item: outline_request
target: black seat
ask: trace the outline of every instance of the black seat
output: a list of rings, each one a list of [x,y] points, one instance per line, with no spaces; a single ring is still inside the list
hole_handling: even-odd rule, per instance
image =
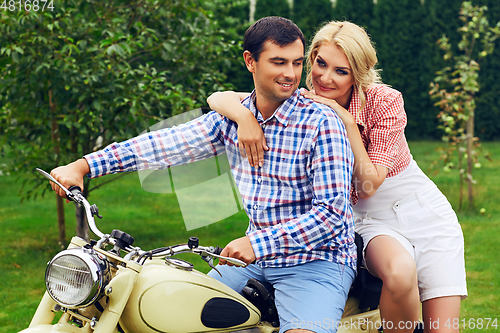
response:
[[[359,302],[359,310],[368,309],[373,310],[377,308],[379,304],[382,285],[382,280],[374,276],[364,267],[362,257],[363,259],[363,238],[355,232],[355,241],[357,248],[358,261],[357,264],[357,274],[350,291],[349,295],[358,298]]]
[[[268,322],[274,327],[279,327],[279,319],[277,310],[275,304],[274,296],[261,282],[253,278],[248,281],[246,285],[242,291],[243,296],[247,299],[258,308],[261,313],[261,320]]]

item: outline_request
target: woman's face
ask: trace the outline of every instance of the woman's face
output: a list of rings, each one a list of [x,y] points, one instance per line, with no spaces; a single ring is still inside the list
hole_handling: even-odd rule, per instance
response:
[[[348,109],[351,98],[352,90],[354,83],[354,79],[350,65],[347,58],[342,50],[338,46],[331,44],[324,44],[319,47],[317,55],[312,66],[312,83],[316,94],[326,98],[333,99],[345,108]]]

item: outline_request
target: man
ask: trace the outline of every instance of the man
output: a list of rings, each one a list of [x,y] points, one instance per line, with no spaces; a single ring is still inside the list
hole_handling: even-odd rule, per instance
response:
[[[352,214],[349,198],[353,156],[342,123],[331,109],[301,97],[298,90],[303,65],[305,40],[299,28],[289,20],[278,17],[266,17],[254,23],[246,32],[244,43],[244,60],[254,79],[255,91],[242,103],[251,110],[262,125],[270,149],[261,168],[252,168],[238,152],[237,124],[213,112],[178,127],[145,134],[121,143],[115,143],[67,166],[54,169],[51,174],[64,185],[83,185],[82,177],[86,174],[95,177],[110,173],[147,169],[158,169],[199,160],[223,153],[227,154],[233,175],[241,193],[250,222],[246,235],[229,243],[223,250],[222,255],[240,259],[251,265],[246,268],[231,267],[221,260],[219,269],[223,275],[210,274],[240,292],[248,279],[253,277],[274,288],[276,303],[280,320],[280,332],[295,332],[305,329],[317,332],[334,332],[341,317],[349,289],[355,274],[354,268],[356,260]]]

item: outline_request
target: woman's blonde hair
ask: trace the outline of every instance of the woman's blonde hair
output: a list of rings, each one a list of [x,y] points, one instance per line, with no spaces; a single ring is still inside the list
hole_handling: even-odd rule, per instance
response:
[[[331,21],[320,28],[315,35],[309,47],[306,58],[307,74],[306,83],[308,88],[312,91],[312,66],[319,51],[320,46],[326,44],[332,44],[338,46],[345,54],[350,64],[355,84],[354,88],[359,94],[361,101],[361,106],[357,113],[356,119],[366,103],[366,99],[365,92],[371,84],[382,83],[379,73],[374,67],[378,62],[375,49],[373,46],[369,36],[363,28],[353,23],[345,21]]]

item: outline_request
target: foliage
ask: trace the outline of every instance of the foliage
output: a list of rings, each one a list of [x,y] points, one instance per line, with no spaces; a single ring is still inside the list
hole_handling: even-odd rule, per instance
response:
[[[490,56],[481,59],[481,69],[478,80],[481,90],[475,96],[476,110],[485,110],[485,112],[477,112],[475,120],[475,131],[482,141],[487,140],[495,140],[500,138],[500,122],[497,121],[500,116],[500,80],[498,80],[498,74],[500,70],[500,39],[495,40],[495,48]],[[488,10],[485,14],[490,22],[496,22],[500,21],[500,7],[497,0],[475,0],[472,2],[474,5],[487,6]]]
[[[375,5],[374,1],[370,0],[364,0],[344,1],[340,0],[335,2],[334,13],[333,17],[337,20],[341,21],[346,20],[354,23],[365,28],[369,32],[373,32],[374,27],[373,26],[375,15]]]
[[[253,81],[251,73],[247,69],[242,59],[243,49],[243,37],[250,24],[249,18],[250,4],[249,0],[212,0],[212,2],[207,1],[206,7],[214,12],[211,19],[215,21],[225,35],[228,42],[238,46],[238,52],[234,55],[231,67],[225,68],[224,72],[227,76],[227,82],[234,86],[236,91],[251,91],[253,88]],[[219,88],[223,88],[221,85]]]
[[[411,0],[379,0],[374,2],[369,0],[336,0],[332,19],[341,20],[346,19],[366,28],[375,43],[379,60],[379,66],[384,82],[399,90],[403,93],[408,120],[406,135],[409,139],[438,139],[441,134],[436,129],[439,123],[436,117],[439,111],[428,94],[429,83],[434,79],[435,72],[445,66],[440,49],[435,42],[444,32],[449,38],[454,50],[461,37],[457,30],[461,24],[457,14],[463,0],[427,0],[423,1]],[[497,74],[500,69],[500,40],[497,40],[493,56],[483,59],[481,63],[482,70],[479,74],[479,81],[482,86],[476,100],[478,108],[489,111],[477,114],[476,131],[481,139],[494,140],[500,138],[500,123],[495,121],[500,115],[500,83],[497,79]],[[491,23],[500,21],[500,8],[497,0],[473,0],[473,4],[489,5],[488,17]],[[302,14],[309,15],[305,9]]]
[[[406,132],[409,137],[425,137],[434,135],[433,130],[437,125],[435,118],[435,111],[427,93],[427,88],[433,74],[438,68],[431,68],[434,64],[429,61],[433,50],[428,47],[423,47],[424,41],[432,31],[427,26],[432,18],[426,16],[427,7],[422,5],[420,1],[410,0],[395,1],[391,0],[379,0],[374,9],[375,15],[371,24],[372,30],[367,31],[372,37],[376,47],[383,81],[401,92],[405,101],[405,107],[408,117]]]
[[[57,165],[65,164],[114,141],[120,141],[138,134],[162,119],[204,105],[207,93],[218,89],[225,80],[224,69],[231,66],[236,45],[226,41],[215,23],[210,20],[212,13],[202,8],[200,0],[178,1],[150,0],[100,2],[81,0],[58,1],[52,10],[1,11],[0,40],[0,126],[3,136],[0,146],[3,154],[10,151],[11,163],[4,168],[15,173],[31,173],[36,166],[49,171]],[[27,198],[36,193],[39,178],[23,178],[33,183],[27,190]],[[77,209],[77,218],[82,225],[83,212]],[[87,179],[84,195],[88,196],[89,184]],[[88,238],[84,229],[79,235]]]
[[[292,17],[291,16],[291,9],[288,0],[257,0],[255,8],[255,15],[254,19],[257,20],[263,17],[270,16],[280,16],[288,18]]]
[[[310,41],[318,28],[323,24],[333,19],[333,8],[331,0],[295,0],[291,18],[300,28],[304,34],[306,41]]]
[[[0,107],[0,127],[3,133],[2,150],[9,146],[12,157],[11,172],[31,172],[36,165],[49,170],[56,165],[69,162],[106,144],[136,135],[160,120],[204,104],[207,93],[220,88],[225,79],[224,69],[231,65],[236,46],[226,40],[209,17],[211,13],[202,8],[199,1],[170,1],[148,0],[103,2],[66,0],[57,2],[53,11],[39,11],[1,12],[0,39]]]
[[[494,27],[490,27],[488,20],[485,15],[487,7],[472,6],[470,2],[465,1],[462,5],[460,12],[460,19],[465,24],[459,29],[462,38],[458,44],[459,53],[454,53],[448,38],[444,36],[437,42],[445,52],[444,59],[451,61],[451,65],[438,72],[436,77],[431,84],[430,94],[437,100],[436,105],[442,108],[439,116],[444,132],[443,140],[449,143],[448,148],[443,150],[443,158],[446,164],[445,170],[448,170],[454,166],[450,159],[452,154],[458,153],[458,167],[461,185],[460,190],[462,194],[463,181],[468,182],[469,196],[469,208],[473,208],[473,197],[472,186],[475,182],[472,176],[473,166],[480,167],[478,160],[478,151],[479,143],[478,138],[474,136],[475,96],[480,89],[478,80],[480,67],[479,60],[492,53],[495,41],[500,35],[500,22]],[[459,203],[462,207],[462,196]],[[467,162],[464,167],[464,158]]]

